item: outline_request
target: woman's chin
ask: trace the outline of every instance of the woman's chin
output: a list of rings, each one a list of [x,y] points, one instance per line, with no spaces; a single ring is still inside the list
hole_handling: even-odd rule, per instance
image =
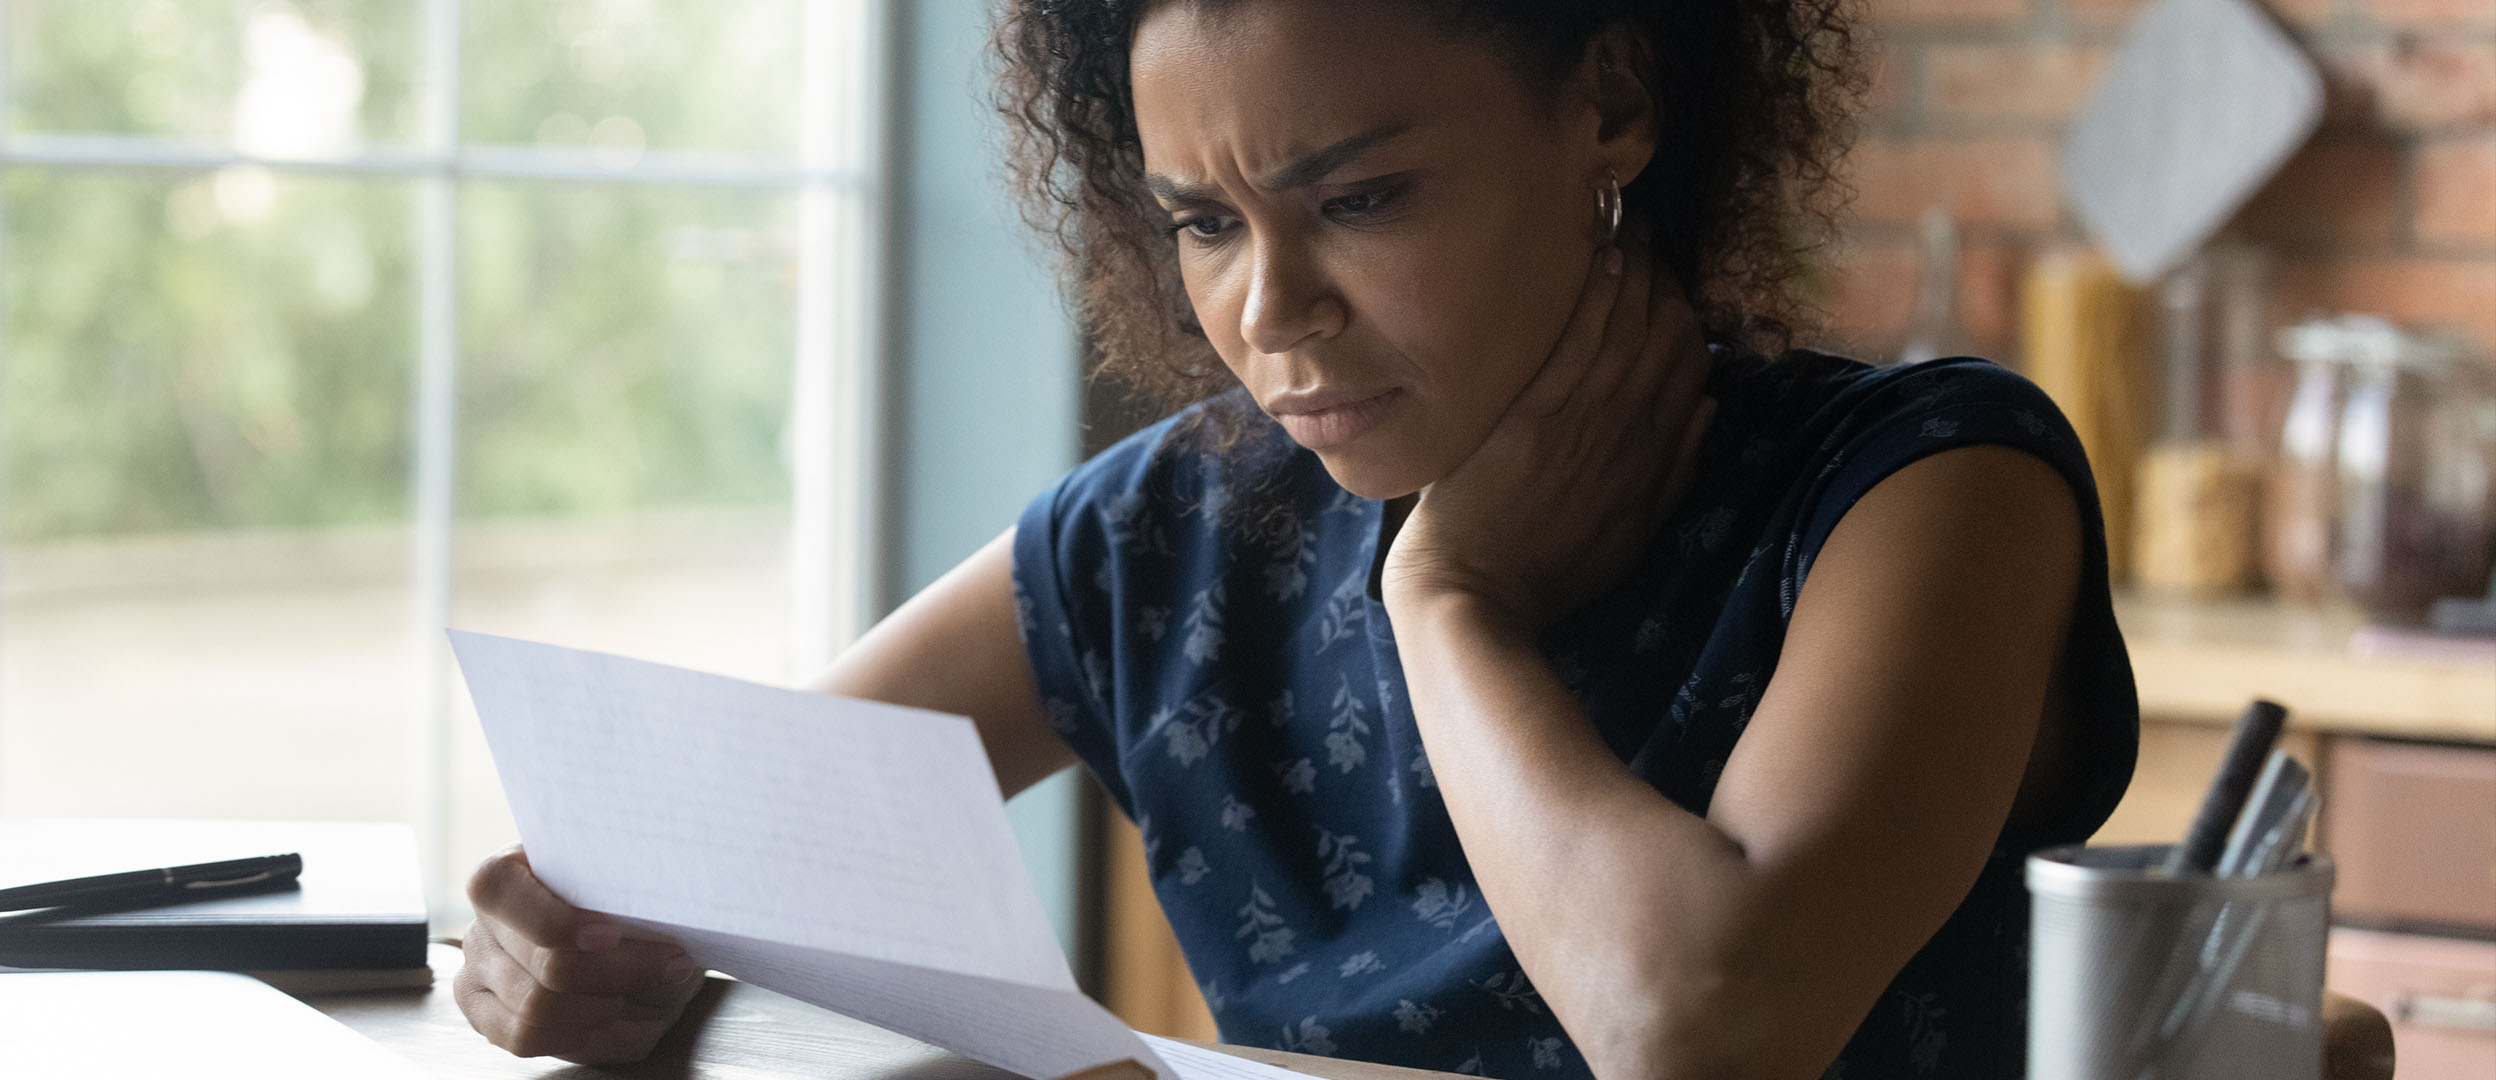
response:
[[[1358,498],[1386,500],[1411,495],[1427,485],[1433,477],[1421,476],[1411,462],[1382,460],[1376,455],[1346,447],[1316,452],[1327,471],[1339,486]]]

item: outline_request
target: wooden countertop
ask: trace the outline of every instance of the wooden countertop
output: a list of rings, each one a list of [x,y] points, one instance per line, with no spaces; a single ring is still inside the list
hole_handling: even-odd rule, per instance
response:
[[[2115,607],[2131,656],[2145,718],[2230,724],[2251,696],[2269,697],[2292,708],[2292,725],[2318,731],[2496,742],[2496,645],[2365,630],[2364,618],[2353,610],[2284,604],[2266,599],[2188,601],[2137,594],[2118,594]]]

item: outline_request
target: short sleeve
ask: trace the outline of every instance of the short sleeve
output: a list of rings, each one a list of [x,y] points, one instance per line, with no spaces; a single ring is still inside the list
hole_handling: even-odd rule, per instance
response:
[[[1269,555],[1249,531],[1235,526],[1249,507],[1297,506],[1292,465],[1316,466],[1289,453],[1278,428],[1256,430],[1218,448],[1206,438],[1226,429],[1203,427],[1211,410],[1234,407],[1227,395],[1192,406],[1105,449],[1030,502],[1019,520],[1012,548],[1017,617],[1048,721],[1131,817],[1136,813],[1135,784],[1123,765],[1175,715],[1207,707],[1210,684],[1243,677],[1244,664],[1215,664],[1217,653],[1235,657],[1256,651],[1241,642],[1292,623],[1289,613],[1225,599],[1240,591],[1234,575],[1253,581]]]
[[[1835,452],[1821,463],[1809,509],[1800,523],[1797,571],[1807,576],[1809,563],[1841,518],[1869,491],[1891,475],[1933,454],[1974,445],[1999,445],[2023,450],[2048,462],[2070,484],[2083,513],[2091,559],[2102,567],[2105,556],[2102,518],[2095,481],[2078,438],[2051,399],[2026,378],[1981,360],[1934,360],[1886,380],[1852,408],[1854,416]]]
[[[1012,569],[1017,620],[1048,723],[1110,791],[1121,807],[1132,807],[1118,770],[1107,663],[1105,613],[1082,604],[1083,594],[1069,583],[1097,581],[1108,564],[1098,522],[1086,513],[1082,497],[1096,471],[1078,468],[1030,501],[1019,518],[1013,544]]]
[[[2069,484],[2083,515],[2083,577],[2064,665],[2075,699],[2066,703],[2081,726],[2078,796],[2033,843],[2082,841],[2106,819],[2128,785],[2138,752],[2138,704],[2129,661],[2113,612],[2104,520],[2094,477],[2079,438],[2049,396],[2024,377],[1982,360],[1959,358],[1890,370],[1856,403],[1835,452],[1822,462],[1806,509],[1798,521],[1787,572],[1795,596],[1822,546],[1848,510],[1883,480],[1922,459],[1948,450],[1979,445],[2005,446],[2032,454],[2051,465]]]

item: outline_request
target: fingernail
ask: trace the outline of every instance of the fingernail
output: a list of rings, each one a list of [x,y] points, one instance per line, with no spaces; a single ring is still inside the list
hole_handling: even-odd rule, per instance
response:
[[[1603,257],[1603,264],[1605,271],[1609,274],[1618,275],[1623,269],[1623,254],[1619,246],[1608,246]]]
[[[680,956],[667,963],[662,972],[662,983],[670,985],[679,983],[703,970],[702,965],[688,956]]]
[[[575,933],[575,947],[585,951],[606,951],[618,947],[622,939],[622,928],[616,923],[598,922],[585,925]]]

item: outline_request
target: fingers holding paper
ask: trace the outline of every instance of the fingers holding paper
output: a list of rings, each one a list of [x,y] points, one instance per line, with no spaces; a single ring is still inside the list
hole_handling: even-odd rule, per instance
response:
[[[480,921],[534,980],[552,990],[576,993],[632,992],[678,981],[695,971],[682,949],[667,942],[625,939],[623,926],[611,918],[570,905],[553,894],[531,871],[524,851],[516,845],[488,858],[471,879],[469,892]]]
[[[646,1057],[680,1017],[687,1002],[701,988],[702,979],[689,977],[677,984],[635,994],[592,994],[556,992],[536,983],[488,935],[468,945],[469,960],[454,983],[460,1005],[473,1026],[491,1042],[521,1057],[554,1056],[582,1064],[609,1064],[636,1061]]]
[[[463,940],[463,964],[454,985],[458,1003],[473,1027],[497,1045],[519,1056],[555,1056],[581,1063],[614,1063],[638,1060],[650,1052],[702,985],[700,968],[673,943],[625,939],[620,924],[563,902],[530,872],[524,853],[516,846],[485,860],[469,884],[478,916]]]

